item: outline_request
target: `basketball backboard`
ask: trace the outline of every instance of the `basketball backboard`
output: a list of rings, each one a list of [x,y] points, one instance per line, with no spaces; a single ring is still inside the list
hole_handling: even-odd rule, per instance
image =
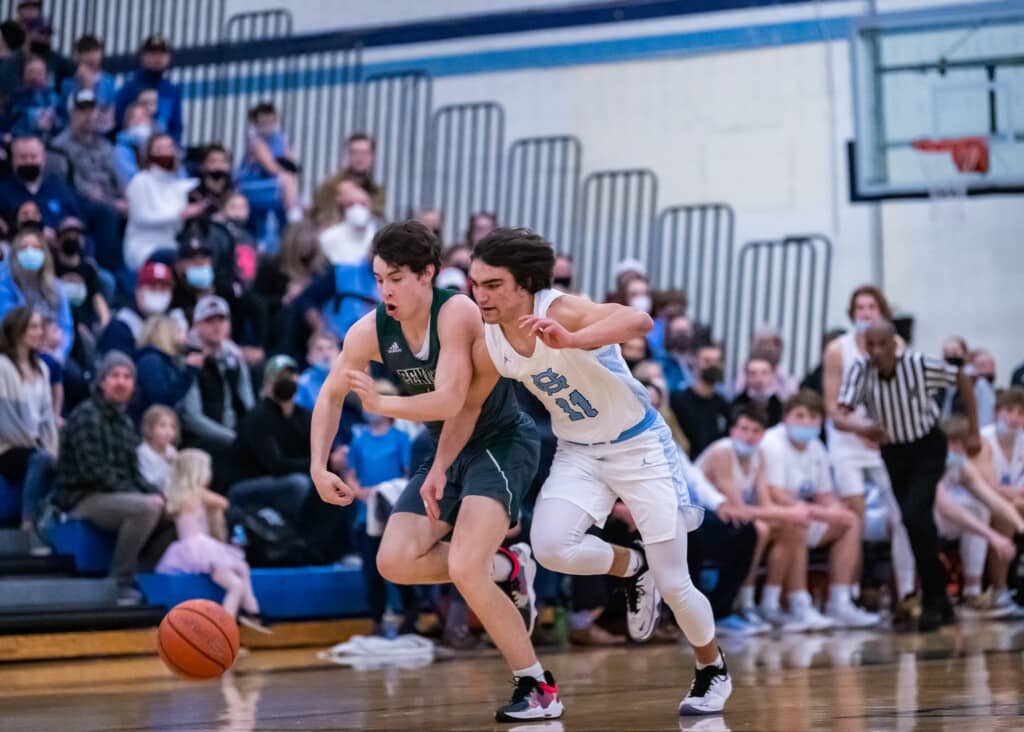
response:
[[[967,195],[1024,192],[1024,3],[986,3],[977,5],[863,17],[851,23],[851,44],[856,138],[849,151],[851,198],[855,200],[926,197],[937,191],[961,189]],[[954,164],[953,145],[962,138],[976,138],[987,154],[986,171],[963,170],[962,157]]]

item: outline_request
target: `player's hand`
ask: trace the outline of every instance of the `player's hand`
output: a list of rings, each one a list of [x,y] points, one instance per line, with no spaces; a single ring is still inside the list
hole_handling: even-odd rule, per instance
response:
[[[886,434],[884,428],[872,423],[866,423],[859,428],[858,432],[859,436],[868,441],[880,445],[886,441]]]
[[[577,347],[575,334],[569,331],[559,323],[549,318],[542,318],[532,315],[525,315],[519,318],[519,326],[530,335],[538,336],[547,347],[560,349]]]
[[[1012,561],[1016,554],[1016,548],[1014,542],[1001,534],[995,534],[988,540],[992,549],[1003,561]]]
[[[827,511],[825,518],[826,522],[839,527],[848,528],[853,528],[857,523],[857,517],[853,512],[840,506],[836,505]]]
[[[355,492],[338,475],[326,470],[315,470],[310,474],[319,495],[324,502],[332,505],[345,506],[350,505],[355,497]]]
[[[810,508],[804,501],[798,501],[785,509],[785,518],[788,522],[798,526],[804,527],[808,525],[810,521]]]
[[[980,435],[976,432],[967,435],[965,442],[966,453],[971,457],[977,456],[981,451],[982,447]]]
[[[749,519],[746,511],[744,507],[733,506],[726,502],[720,505],[716,512],[717,516],[724,522],[735,526],[741,523],[747,522]]]
[[[365,372],[353,370],[348,370],[346,373],[349,383],[349,388],[359,396],[363,410],[366,411],[377,413],[380,405],[380,395],[377,390],[374,380]]]
[[[445,486],[447,482],[447,478],[444,472],[431,469],[428,473],[420,489],[420,493],[427,515],[434,520],[440,520],[440,509],[439,502],[443,496]]]

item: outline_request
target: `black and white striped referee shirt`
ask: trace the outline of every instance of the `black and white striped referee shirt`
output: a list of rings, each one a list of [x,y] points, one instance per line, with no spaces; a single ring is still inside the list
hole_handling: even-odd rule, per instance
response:
[[[940,420],[940,409],[932,397],[935,392],[944,387],[957,385],[958,370],[945,362],[918,352],[906,351],[896,356],[895,371],[890,378],[881,377],[877,369],[863,356],[853,364],[841,386],[838,401],[839,405],[854,409],[860,404],[865,405],[870,417],[886,431],[888,443],[905,444],[924,438]]]

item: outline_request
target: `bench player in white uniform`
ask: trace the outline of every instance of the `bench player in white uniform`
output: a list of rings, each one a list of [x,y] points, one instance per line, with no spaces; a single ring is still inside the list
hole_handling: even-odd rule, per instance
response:
[[[837,500],[834,494],[827,453],[819,437],[824,409],[821,397],[811,390],[802,390],[785,402],[783,422],[767,432],[761,444],[767,482],[773,499],[786,506],[800,500],[807,503],[811,519],[806,535],[808,548],[829,547],[829,599],[825,616],[821,616],[811,603],[805,574],[799,586],[789,588],[790,612],[805,617],[817,630],[832,627],[865,627],[878,624],[880,616],[859,609],[853,604],[851,590],[859,563],[861,548],[861,523],[859,518]]]
[[[708,446],[698,458],[697,464],[706,477],[725,498],[730,511],[741,520],[753,521],[758,536],[750,569],[738,596],[739,612],[719,624],[742,635],[762,633],[773,627],[755,608],[754,599],[756,577],[762,557],[768,551],[767,574],[762,594],[766,615],[772,618],[785,631],[809,630],[808,624],[791,617],[784,617],[779,610],[782,584],[789,578],[806,578],[807,562],[805,531],[810,516],[802,501],[785,507],[776,505],[768,494],[761,453],[759,446],[764,435],[768,419],[766,410],[759,404],[740,405],[733,413],[729,436],[720,439]]]
[[[912,550],[878,445],[869,443],[858,435],[836,429],[831,418],[838,408],[838,396],[841,385],[858,358],[866,355],[864,337],[867,326],[879,318],[892,319],[891,310],[883,293],[873,285],[861,285],[851,295],[847,313],[854,325],[853,329],[830,343],[824,352],[823,391],[827,413],[826,433],[836,492],[844,504],[858,515],[866,528],[868,524],[865,507],[866,501],[883,506],[887,536],[891,537],[891,553],[899,600],[903,603],[914,593],[915,565]],[[866,409],[859,405],[856,414],[866,420]]]

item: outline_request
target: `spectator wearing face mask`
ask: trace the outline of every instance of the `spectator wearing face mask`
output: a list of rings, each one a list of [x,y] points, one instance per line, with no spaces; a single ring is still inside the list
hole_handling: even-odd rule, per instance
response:
[[[413,212],[412,219],[421,223],[433,232],[440,242],[444,245],[444,232],[443,234],[444,221],[443,212],[438,209],[419,209]],[[445,261],[443,256],[442,261]]]
[[[67,359],[74,341],[74,327],[70,304],[55,277],[53,261],[48,245],[38,231],[31,229],[23,229],[16,236],[12,244],[10,260],[0,263],[0,318],[15,306],[26,305],[42,315],[46,320],[54,322],[59,329],[60,341],[56,348],[42,348],[47,352],[54,352],[61,362]]]
[[[554,287],[568,294],[578,294],[574,288],[574,267],[572,257],[567,254],[557,254],[552,273],[552,283]]]
[[[996,391],[994,386],[996,378],[996,365],[994,357],[990,351],[982,347],[971,352],[969,356],[969,364],[973,372],[975,396],[977,407],[979,427],[983,427],[993,424],[995,420]]]
[[[114,106],[116,99],[116,86],[112,76],[102,70],[104,47],[102,41],[94,35],[87,34],[80,37],[75,44],[75,58],[77,68],[73,76],[65,79],[59,87],[62,104],[66,109],[76,94],[83,89],[91,91],[96,101],[96,114],[94,122],[96,131],[105,135],[114,129]]]
[[[199,181],[198,186],[189,193],[189,202],[202,202],[206,207],[204,216],[212,216],[222,211],[233,188],[233,180],[230,157],[226,148],[221,143],[211,143],[202,149],[198,177]]]
[[[153,135],[147,144],[146,167],[131,180],[126,190],[129,207],[128,222],[124,239],[124,257],[126,266],[133,271],[138,270],[151,255],[159,250],[176,248],[176,236],[184,221],[201,214],[206,207],[201,203],[188,203],[188,193],[198,185],[196,179],[183,179],[178,172],[179,164],[173,139],[168,135]]]
[[[213,252],[198,231],[198,226],[190,227],[179,242],[175,264],[176,276],[170,307],[174,309],[180,309],[190,321],[198,300],[207,295],[220,294],[215,292],[215,276],[212,260]]]
[[[87,340],[94,346],[94,332],[107,326],[111,316],[108,304],[101,290],[99,275],[95,265],[84,253],[85,240],[82,222],[70,216],[62,221],[57,232],[57,241],[53,248],[55,276],[60,280],[62,290],[70,303],[77,336],[76,345]],[[84,360],[77,356],[85,354],[73,354],[80,363],[89,363],[91,359]]]
[[[463,242],[459,242],[450,246],[443,250],[441,260],[442,264],[442,268],[451,267],[461,270],[464,274],[468,275],[472,257],[472,249]]]
[[[668,320],[663,342],[664,352],[660,354],[658,359],[663,369],[670,392],[681,392],[694,382],[695,376],[692,361],[696,342],[693,322],[687,316],[676,316]]]
[[[44,147],[39,137],[24,137],[15,139],[11,146],[11,154],[14,176],[0,182],[0,214],[8,221],[16,219],[16,211],[27,201],[34,201],[40,213],[43,225],[55,231],[60,220],[67,216],[80,216],[77,200],[69,188],[58,176],[46,173],[46,156]]]
[[[182,133],[182,90],[165,76],[171,64],[171,45],[165,37],[157,33],[146,38],[140,49],[140,68],[134,75],[124,82],[117,95],[115,111],[115,119],[120,120],[125,119],[125,113],[129,105],[136,101],[142,91],[151,89],[156,91],[158,100],[154,122],[158,122],[166,133],[170,135],[175,144],[180,144]]]
[[[724,378],[722,350],[718,344],[709,344],[697,348],[695,367],[697,376],[685,390],[671,393],[670,398],[671,408],[690,445],[690,455],[695,458],[701,454],[707,446],[724,436],[728,429],[731,410],[730,404],[716,389]]]
[[[131,357],[135,355],[136,345],[141,336],[145,320],[151,316],[164,314],[169,310],[174,286],[174,275],[170,266],[161,262],[151,261],[146,263],[138,273],[132,305],[120,308],[101,334],[96,348],[101,355],[113,350],[117,350]]]
[[[244,157],[238,171],[238,185],[257,211],[268,211],[282,206],[289,222],[302,220],[302,210],[299,204],[298,177],[298,164],[287,136],[281,129],[276,108],[271,102],[262,102],[251,109],[248,116],[250,125]]]
[[[370,245],[377,230],[377,226],[372,217],[369,195],[354,182],[346,180],[339,183],[338,196],[338,203],[344,218],[339,222],[323,230],[320,235],[320,242],[323,255],[334,265],[350,265],[365,259],[368,254]]]
[[[143,105],[134,103],[127,107],[123,121],[123,128],[117,134],[112,155],[113,164],[122,188],[125,188],[140,170],[140,160],[144,158],[146,145],[154,132],[153,120]]]
[[[754,331],[751,343],[750,353],[756,353],[768,361],[772,369],[772,378],[768,388],[769,392],[777,396],[780,404],[798,391],[798,385],[795,378],[785,372],[781,364],[784,351],[784,343],[779,329],[769,324],[763,324]],[[745,388],[745,372],[739,375],[735,389],[735,393],[741,393]]]
[[[25,60],[21,87],[6,97],[0,122],[0,131],[8,135],[19,136],[34,135],[45,141],[51,140],[62,128],[62,119],[59,96],[48,82],[46,65],[43,59],[36,57],[29,57]]]
[[[356,132],[347,137],[344,166],[340,172],[329,178],[318,187],[314,197],[313,217],[321,227],[335,222],[338,214],[337,209],[338,187],[343,180],[353,181],[369,195],[371,202],[370,207],[374,216],[382,219],[386,218],[385,191],[384,184],[374,178],[375,152],[375,141],[373,137],[363,132]]]
[[[951,335],[944,340],[942,346],[943,361],[958,369],[964,369],[968,362],[969,347],[965,339],[958,335]],[[953,415],[965,413],[963,399],[956,386],[944,386],[935,392],[934,398],[939,407],[941,416],[944,419]]]
[[[64,79],[75,75],[75,66],[71,60],[54,50],[52,46],[53,28],[50,21],[40,15],[26,20],[23,26],[25,33],[25,45],[10,55],[0,66],[0,90],[18,90],[21,86],[25,68],[30,58],[40,58],[43,62],[47,85],[58,90]]]
[[[481,240],[493,231],[497,226],[497,216],[494,212],[478,211],[470,215],[464,240],[464,243],[471,249]]]
[[[773,427],[782,420],[783,410],[783,404],[776,390],[778,386],[777,375],[768,356],[756,352],[747,359],[741,381],[743,388],[737,394],[733,401],[733,407],[747,405],[753,403],[761,405],[766,411],[768,416],[767,427]]]
[[[317,331],[309,339],[306,359],[309,367],[299,376],[295,402],[298,406],[311,410],[331,368],[334,361],[340,352],[340,346],[338,341],[331,333],[324,331]]]

